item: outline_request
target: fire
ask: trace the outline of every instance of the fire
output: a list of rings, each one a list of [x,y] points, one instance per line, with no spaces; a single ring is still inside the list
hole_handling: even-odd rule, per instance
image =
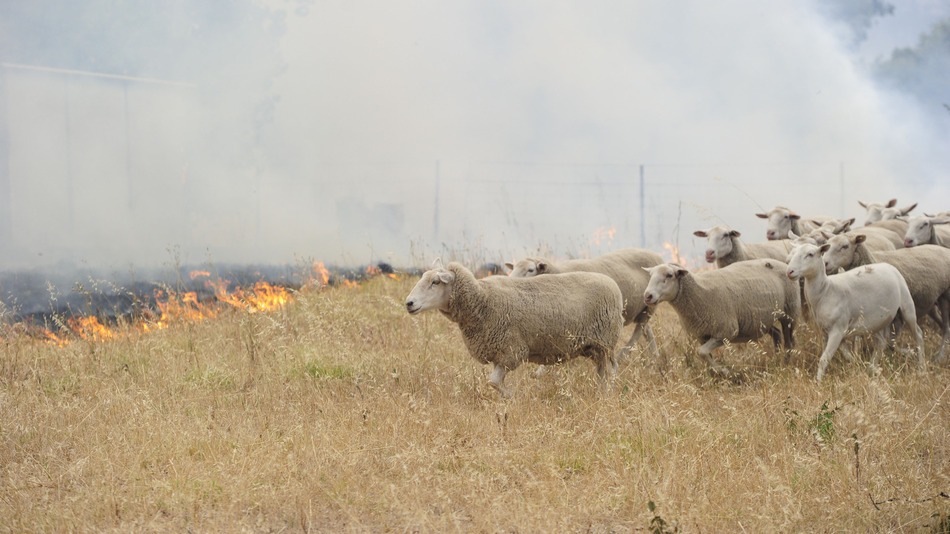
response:
[[[681,265],[685,265],[684,260],[679,251],[679,247],[673,244],[668,242],[664,242],[662,246],[664,250],[668,252],[670,256],[670,261]]]
[[[612,226],[610,227],[600,227],[595,230],[592,237],[592,242],[597,246],[601,246],[602,244],[609,245],[611,244],[616,234],[616,228]]]
[[[164,292],[156,291],[156,306],[159,310],[159,319],[152,323],[142,322],[142,329],[146,331],[153,329],[166,329],[173,323],[198,321],[216,316],[218,312],[213,306],[199,303],[196,292],[187,292],[180,294],[173,291]]]
[[[265,312],[280,309],[294,301],[295,294],[285,287],[274,285],[262,280],[247,288],[237,287],[231,288],[231,281],[211,278],[211,272],[204,270],[193,270],[187,274],[191,280],[206,278],[203,283],[213,294],[213,298],[200,299],[197,291],[178,292],[170,289],[157,290],[154,295],[154,310],[145,311],[145,316],[133,322],[130,328],[143,332],[166,329],[177,323],[195,322],[216,317],[226,310],[234,308],[250,313]],[[117,331],[102,323],[98,317],[90,315],[68,318],[60,334],[43,328],[39,331],[45,341],[63,347],[71,343],[73,336],[86,340],[97,341],[107,341],[118,337]],[[302,290],[327,288],[331,282],[331,274],[323,262],[315,261],[309,279]],[[368,266],[365,271],[366,278],[384,275],[394,280],[400,277],[395,273],[385,272],[378,266]],[[340,277],[333,284],[349,288],[360,286],[359,281]],[[612,239],[614,231],[611,229],[602,234]]]
[[[190,280],[194,280],[198,278],[203,277],[209,278],[211,275],[210,271],[198,270],[194,270],[189,272],[189,276]]]
[[[101,323],[96,316],[86,316],[84,317],[71,317],[66,321],[69,328],[81,338],[89,340],[106,340],[116,338],[116,333]]]
[[[320,286],[328,286],[330,278],[330,273],[322,261],[316,261],[313,265],[313,273],[317,277],[313,280],[319,283]]]

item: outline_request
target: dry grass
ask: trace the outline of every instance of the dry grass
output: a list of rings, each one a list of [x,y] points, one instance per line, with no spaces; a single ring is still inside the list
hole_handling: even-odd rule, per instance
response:
[[[823,385],[812,381],[820,340],[804,326],[799,331],[800,351],[784,366],[768,347],[726,347],[719,357],[742,370],[746,379],[739,385],[708,378],[701,368],[685,367],[683,355],[695,346],[681,333],[676,317],[665,304],[653,325],[673,368],[661,378],[643,355],[635,354],[624,363],[612,392],[598,395],[593,364],[574,361],[536,379],[529,364],[508,376],[516,395],[503,401],[486,385],[487,369],[469,358],[456,327],[437,313],[409,317],[402,302],[415,280],[378,278],[355,288],[334,288],[306,293],[280,312],[254,314],[237,311],[211,320],[147,334],[130,332],[111,342],[78,341],[62,348],[21,337],[7,337],[0,348],[0,531],[329,531],[622,532],[678,529],[685,532],[940,531],[950,523],[950,371],[940,367],[921,375],[902,368],[903,358],[892,359],[880,377],[871,377],[857,364],[835,359]]]

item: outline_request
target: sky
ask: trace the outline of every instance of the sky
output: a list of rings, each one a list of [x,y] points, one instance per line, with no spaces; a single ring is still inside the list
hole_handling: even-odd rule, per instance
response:
[[[950,3],[932,0],[882,1],[799,2],[703,1],[483,2],[341,2],[316,0],[282,8],[278,45],[273,55],[240,47],[243,25],[226,26],[202,45],[219,47],[213,64],[167,72],[189,73],[176,85],[136,82],[119,87],[98,79],[75,78],[65,84],[56,76],[5,67],[13,234],[2,263],[9,268],[43,263],[135,265],[169,262],[289,263],[313,259],[353,265],[384,261],[399,265],[428,265],[436,257],[499,262],[540,251],[559,256],[589,255],[625,246],[655,248],[674,243],[685,253],[701,257],[702,244],[691,232],[720,223],[739,229],[748,242],[764,240],[765,226],[754,214],[784,204],[805,216],[862,217],[857,200],[919,202],[918,211],[950,210],[950,110],[949,75],[916,76],[934,62],[899,71],[891,56],[895,49],[915,50],[937,22],[950,20]],[[187,64],[188,52],[157,62],[158,46],[141,54],[160,65]],[[950,58],[950,46],[926,52],[941,62]]]

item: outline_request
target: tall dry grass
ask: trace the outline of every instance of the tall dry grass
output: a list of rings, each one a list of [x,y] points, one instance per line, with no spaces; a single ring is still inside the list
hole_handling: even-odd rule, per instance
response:
[[[611,393],[599,394],[593,364],[575,360],[535,379],[531,364],[508,375],[514,398],[502,401],[486,383],[486,369],[469,358],[455,325],[436,313],[408,317],[402,303],[415,280],[379,277],[356,288],[333,288],[305,293],[281,311],[261,314],[236,311],[210,320],[146,334],[127,331],[111,342],[77,341],[61,348],[14,335],[3,339],[0,354],[0,530],[12,532],[294,531],[673,532],[947,531],[950,516],[950,371],[936,367],[922,374],[903,368],[904,357],[891,357],[880,377],[872,377],[857,363],[835,359],[824,384],[812,379],[821,341],[806,325],[798,329],[800,347],[787,366],[766,346],[727,346],[718,356],[743,372],[742,383],[718,381],[683,362],[695,344],[685,338],[672,311],[663,304],[653,324],[672,369],[663,377],[639,351],[623,363]]]

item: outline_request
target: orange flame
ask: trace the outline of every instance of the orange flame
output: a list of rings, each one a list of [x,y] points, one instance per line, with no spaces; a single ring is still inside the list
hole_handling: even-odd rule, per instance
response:
[[[613,240],[616,234],[616,228],[612,226],[610,227],[600,227],[595,230],[591,241],[597,246],[601,246],[601,244],[609,245]]]
[[[80,338],[88,340],[104,340],[116,338],[116,333],[101,323],[96,316],[86,316],[84,317],[71,317],[67,319],[67,324],[72,331],[77,334]]]
[[[194,270],[189,272],[189,277],[192,281],[200,277],[210,277],[211,275],[210,271],[198,270]]]

